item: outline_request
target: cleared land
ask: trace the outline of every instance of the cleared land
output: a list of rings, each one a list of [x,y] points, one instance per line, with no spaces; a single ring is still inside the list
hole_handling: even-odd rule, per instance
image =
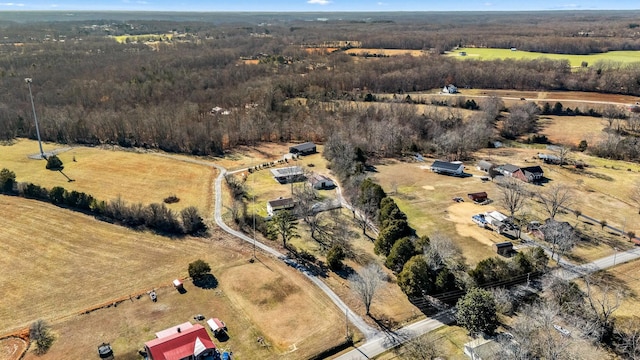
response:
[[[570,146],[577,146],[581,140],[585,140],[590,144],[596,143],[600,138],[604,130],[607,126],[606,119],[586,116],[544,116],[539,120],[538,125],[540,129],[538,133],[546,135],[550,142],[557,144],[564,144]]]
[[[130,35],[126,35],[112,36],[118,43],[135,42],[159,41],[171,40],[174,34],[170,33],[165,34],[150,34]]]
[[[0,317],[3,333],[25,327],[38,317],[50,321],[58,338],[50,352],[41,359],[86,358],[103,341],[111,342],[117,354],[122,354],[124,359],[137,359],[137,349],[157,331],[177,323],[187,321],[197,313],[224,318],[230,328],[231,339],[224,345],[245,358],[273,358],[296,347],[291,358],[305,358],[343,340],[334,328],[344,321],[340,311],[314,286],[301,275],[278,261],[259,255],[261,262],[249,263],[249,248],[222,234],[215,234],[212,239],[170,239],[145,233],[138,233],[44,203],[15,197],[1,196],[0,201],[0,215],[5,221],[0,239],[3,249],[0,259],[4,269],[20,269],[13,272],[5,271],[1,276],[4,289]],[[187,264],[199,257],[210,264],[218,286],[211,290],[198,289],[186,281],[187,294],[180,295],[169,286],[172,279],[187,277]],[[76,315],[99,304],[109,305],[117,299],[126,299],[121,304],[84,315]],[[159,301],[153,304],[145,294],[139,301],[135,295],[153,288],[159,291]],[[254,336],[263,336],[272,347],[265,349],[256,344]]]
[[[129,203],[162,203],[164,198],[175,194],[181,201],[166,206],[178,211],[189,206],[195,206],[204,214],[212,213],[212,182],[216,174],[215,169],[200,165],[157,156],[152,154],[84,147],[75,147],[57,155],[64,163],[64,173],[74,181],[70,182],[58,172],[45,169],[46,161],[29,159],[28,155],[39,154],[38,142],[20,139],[11,145],[0,145],[0,167],[14,171],[18,182],[31,182],[50,189],[59,185],[69,191],[74,190],[88,193],[100,200],[110,201],[119,197]],[[63,145],[44,143],[44,152],[67,147]]]
[[[514,59],[518,60],[522,59],[531,60],[541,58],[556,60],[568,60],[572,67],[580,67],[583,62],[587,62],[590,66],[600,61],[609,62],[615,62],[624,64],[629,63],[640,62],[640,51],[613,51],[605,53],[584,55],[552,54],[517,50],[490,48],[460,48],[449,53],[448,56],[454,56],[460,59],[475,59],[484,60],[507,59]],[[464,52],[466,56],[460,54]]]
[[[352,55],[363,56],[398,56],[405,55],[418,56],[422,56],[428,54],[428,52],[423,50],[397,49],[366,48],[352,48],[345,51],[345,53]]]

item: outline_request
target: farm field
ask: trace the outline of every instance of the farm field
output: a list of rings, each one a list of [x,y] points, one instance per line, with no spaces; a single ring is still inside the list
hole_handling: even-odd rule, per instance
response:
[[[128,203],[162,203],[164,198],[175,194],[181,201],[167,205],[170,209],[178,211],[189,206],[196,206],[204,215],[212,212],[212,183],[217,171],[209,167],[158,156],[151,153],[141,153],[85,147],[74,147],[57,155],[64,163],[64,173],[74,181],[70,182],[58,172],[45,169],[46,161],[29,159],[28,156],[39,152],[37,141],[21,139],[10,145],[0,145],[0,166],[15,172],[17,182],[30,182],[50,189],[59,185],[69,191],[74,190],[87,193],[100,200],[110,201],[120,197]],[[44,152],[67,147],[59,144],[43,143]]]
[[[138,42],[157,41],[170,40],[174,37],[172,33],[168,33],[166,34],[150,34],[128,35],[120,35],[112,37],[119,43],[126,43],[127,41],[132,42]]]
[[[572,67],[580,67],[583,62],[587,62],[590,67],[599,61],[607,61],[623,63],[629,63],[640,62],[640,51],[613,51],[605,53],[584,55],[578,55],[556,54],[533,52],[519,50],[513,51],[509,49],[485,48],[459,48],[446,55],[462,59],[494,60],[497,59],[524,59],[529,60],[541,58],[556,60],[568,60]],[[466,52],[466,56],[461,55],[462,52]]]
[[[135,232],[41,202],[3,195],[0,199],[0,215],[5,221],[0,239],[3,249],[0,259],[4,269],[21,269],[1,275],[5,290],[0,315],[1,333],[7,333],[24,327],[40,317],[50,322],[57,339],[49,353],[41,359],[86,358],[103,341],[111,342],[115,352],[125,359],[138,359],[137,350],[159,330],[188,320],[197,313],[221,317],[229,324],[231,339],[225,345],[244,358],[277,358],[282,353],[296,349],[291,358],[305,358],[341,341],[344,335],[334,332],[334,327],[344,323],[341,311],[321,292],[300,274],[275,259],[259,255],[260,262],[249,263],[250,249],[223,234],[216,234],[210,239],[187,238],[176,240],[145,233]],[[187,294],[180,295],[170,287],[171,279],[187,277],[187,264],[199,258],[209,262],[218,285],[212,290],[198,289],[186,280]],[[109,305],[117,299],[125,300],[117,306],[98,310],[87,315],[78,314],[97,305]],[[157,289],[159,301],[153,304],[143,292]],[[255,336],[263,336],[272,347],[265,349],[256,345]],[[25,256],[25,248],[33,249]],[[144,294],[140,300],[136,299],[137,294]],[[36,358],[30,353],[26,359]]]
[[[557,144],[562,144],[577,147],[581,140],[586,140],[590,145],[598,142],[603,134],[603,130],[606,129],[607,124],[605,119],[586,116],[548,116],[544,115],[538,120],[539,133],[547,136],[550,142]]]

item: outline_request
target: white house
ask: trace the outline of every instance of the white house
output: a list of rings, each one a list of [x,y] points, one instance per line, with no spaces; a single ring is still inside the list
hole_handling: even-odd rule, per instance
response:
[[[454,94],[459,92],[457,87],[455,85],[451,84],[444,86],[442,90],[442,93],[449,94]]]
[[[283,210],[289,210],[293,208],[294,208],[295,204],[294,200],[291,198],[281,198],[283,197],[273,200],[267,202],[267,212],[269,216],[273,216],[274,215],[276,211]]]

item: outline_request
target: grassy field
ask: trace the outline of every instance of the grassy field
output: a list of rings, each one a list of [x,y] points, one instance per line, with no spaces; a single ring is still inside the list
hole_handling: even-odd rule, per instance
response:
[[[218,232],[210,239],[186,239],[175,240],[146,233],[135,232],[41,202],[3,195],[0,199],[0,216],[4,221],[0,242],[4,245],[0,260],[6,270],[0,277],[5,295],[1,301],[0,333],[6,333],[26,326],[37,318],[42,318],[52,323],[57,339],[50,352],[42,359],[84,358],[103,341],[111,342],[119,359],[138,359],[137,350],[159,330],[190,319],[197,313],[223,318],[229,324],[231,339],[222,345],[230,348],[241,358],[278,358],[283,353],[294,350],[289,358],[307,358],[344,338],[333,329],[343,323],[341,312],[314,286],[300,274],[276,260],[259,255],[261,262],[249,263],[250,248]],[[186,280],[187,294],[180,295],[170,286],[172,279],[187,277],[187,264],[199,258],[208,261],[219,286],[211,290],[198,289]],[[98,304],[110,304],[118,298],[126,299],[123,303],[84,315],[76,315]],[[145,294],[139,301],[135,295],[153,288],[158,289],[159,301],[153,304]],[[263,348],[256,344],[255,336],[263,336],[272,347]],[[32,353],[26,359],[36,358]]]
[[[607,123],[605,119],[586,116],[544,116],[538,121],[539,133],[546,135],[551,142],[555,144],[564,144],[570,146],[578,146],[581,140],[585,140],[590,144],[596,143],[600,138],[603,133],[603,130],[607,127]]]
[[[180,201],[167,207],[178,211],[189,206],[195,206],[204,214],[212,213],[212,182],[217,172],[208,167],[157,156],[150,153],[141,153],[85,147],[75,147],[57,155],[64,163],[64,173],[75,181],[69,182],[61,173],[45,169],[45,161],[28,159],[29,155],[38,153],[37,141],[19,140],[12,145],[0,145],[0,166],[14,171],[18,182],[31,182],[50,189],[55,186],[61,186],[69,191],[76,190],[90,194],[98,199],[108,201],[120,197],[128,203],[162,203],[163,199],[171,195],[176,195]],[[65,145],[44,143],[44,151],[65,148]]]
[[[171,40],[173,37],[172,33],[165,34],[150,34],[130,35],[126,35],[112,36],[118,43],[135,42],[159,41]]]
[[[514,59],[518,60],[523,59],[529,60],[541,58],[556,60],[568,60],[572,67],[580,67],[583,62],[587,62],[590,66],[600,61],[604,61],[617,62],[623,64],[640,62],[640,51],[613,51],[606,53],[582,55],[553,54],[523,51],[519,50],[513,51],[509,49],[481,48],[460,48],[449,53],[448,56],[454,56],[460,59],[475,59],[484,60],[507,59]],[[466,56],[461,55],[462,52],[466,52]]]
[[[381,56],[398,56],[405,55],[418,56],[422,56],[428,54],[428,52],[423,50],[397,49],[391,49],[369,48],[352,48],[345,51],[345,53],[352,55],[362,56],[367,55],[372,56],[376,55]]]

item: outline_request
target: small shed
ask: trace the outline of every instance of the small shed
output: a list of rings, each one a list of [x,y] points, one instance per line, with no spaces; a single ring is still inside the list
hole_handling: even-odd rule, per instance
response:
[[[482,160],[480,161],[479,161],[477,165],[477,169],[486,173],[490,173],[488,172],[496,165],[488,161]]]
[[[470,193],[468,194],[468,198],[477,203],[480,203],[486,201],[488,198],[488,194],[485,192],[478,192],[474,193]]]
[[[206,321],[211,330],[214,334],[214,336],[216,336],[221,333],[226,331],[227,330],[226,325],[224,322],[217,318],[212,318]]]
[[[316,145],[312,142],[307,142],[293,146],[289,148],[289,152],[293,154],[306,155],[312,154],[317,152]]]
[[[184,290],[183,283],[180,279],[176,279],[172,282],[174,287],[179,291]]]
[[[317,190],[326,189],[330,189],[335,187],[335,183],[332,180],[325,176],[319,174],[315,174],[309,177],[309,182],[312,186],[313,188]]]
[[[511,254],[514,250],[513,249],[513,244],[510,242],[499,242],[501,243],[496,243],[492,245],[493,250],[498,254],[503,256],[507,256]]]

